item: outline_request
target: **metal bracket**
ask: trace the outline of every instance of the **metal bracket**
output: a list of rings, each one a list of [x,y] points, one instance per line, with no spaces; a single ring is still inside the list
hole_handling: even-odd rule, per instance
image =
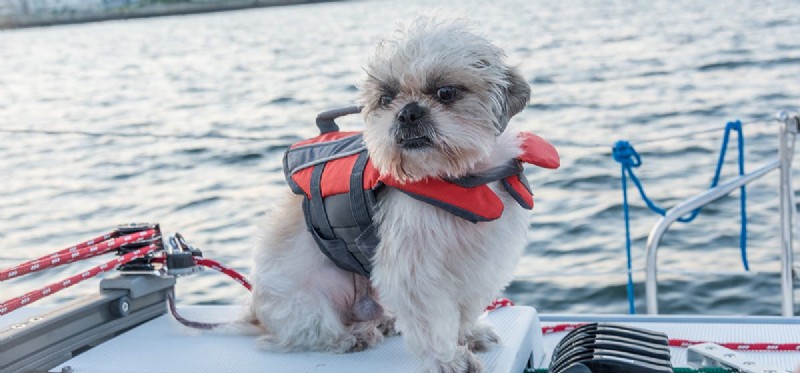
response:
[[[800,114],[793,112],[779,111],[776,116],[778,120],[787,124],[787,127],[791,133],[796,133],[800,132]]]
[[[714,343],[703,343],[689,347],[687,355],[687,362],[692,366],[697,368],[710,367],[719,367],[731,369],[737,372],[748,373],[792,373],[788,370],[765,366],[754,359],[743,356],[735,351],[723,347]]]
[[[100,284],[101,290],[100,294],[88,296],[58,309],[29,319],[25,322],[16,324],[5,330],[0,329],[0,373],[10,373],[40,371],[46,371],[70,359],[79,353],[97,345],[127,330],[161,315],[166,312],[166,294],[174,289],[175,278],[137,275],[127,275],[103,280]]]

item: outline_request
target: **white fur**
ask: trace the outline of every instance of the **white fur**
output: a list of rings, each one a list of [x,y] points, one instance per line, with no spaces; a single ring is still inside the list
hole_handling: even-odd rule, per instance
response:
[[[390,190],[384,198],[379,216],[381,244],[377,249],[372,280],[380,291],[382,303],[397,314],[397,329],[402,333],[409,348],[425,360],[431,372],[473,372],[481,369],[467,369],[468,365],[477,361],[469,350],[461,347],[466,344],[479,346],[491,343],[496,337],[490,328],[476,322],[484,309],[512,279],[513,271],[525,245],[528,211],[523,209],[495,184],[491,186],[503,200],[505,208],[500,219],[490,222],[474,224],[431,205],[416,200],[396,190]],[[495,147],[491,158],[484,164],[494,166],[514,157],[507,157],[518,146],[512,137],[504,135]]]
[[[348,352],[370,347],[394,332],[394,319],[410,350],[424,360],[427,371],[446,373],[483,372],[482,364],[471,351],[483,350],[499,340],[490,327],[477,322],[486,305],[511,281],[513,270],[525,245],[528,215],[497,182],[490,185],[505,205],[500,219],[475,224],[391,188],[382,193],[376,218],[380,240],[373,262],[372,281],[340,269],[321,253],[306,227],[300,206],[304,196],[289,195],[268,215],[254,259],[253,296],[241,323],[260,324],[266,332],[259,340],[264,348],[277,351],[307,351]],[[514,69],[505,65],[501,51],[482,38],[457,25],[425,20],[414,22],[397,40],[385,42],[366,70],[369,76],[363,87],[362,100],[365,105],[365,141],[373,163],[382,173],[405,182],[428,177],[458,177],[498,166],[519,155],[519,140],[513,131],[501,132],[510,117],[522,109],[529,96],[529,87]],[[390,136],[396,111],[412,100],[429,109],[435,146],[427,149],[401,149]],[[468,89],[457,102],[447,106],[436,101],[425,88],[432,76]],[[389,310],[368,321],[353,316],[354,303],[365,297],[377,299]],[[380,81],[396,79],[399,91],[390,108],[374,105],[380,94]]]

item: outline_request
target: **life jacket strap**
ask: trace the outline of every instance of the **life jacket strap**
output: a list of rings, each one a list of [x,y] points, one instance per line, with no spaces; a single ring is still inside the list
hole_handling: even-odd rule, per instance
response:
[[[349,194],[351,211],[356,222],[361,230],[364,231],[372,224],[370,205],[363,187],[363,177],[365,169],[369,159],[368,152],[364,149],[355,161],[350,178],[350,183]]]

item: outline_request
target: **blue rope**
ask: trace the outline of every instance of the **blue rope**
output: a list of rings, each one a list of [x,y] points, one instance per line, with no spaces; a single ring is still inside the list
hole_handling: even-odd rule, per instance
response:
[[[666,216],[666,210],[656,205],[647,195],[641,182],[632,170],[642,165],[641,157],[628,141],[620,140],[615,145],[612,152],[613,159],[621,165],[621,178],[623,197],[623,208],[625,224],[627,267],[627,291],[630,314],[635,314],[635,308],[634,289],[632,277],[631,240],[630,238],[629,209],[627,186],[628,176],[638,190],[641,197],[650,210],[662,216]],[[737,120],[726,124],[725,131],[721,145],[720,155],[716,166],[715,173],[709,188],[713,188],[718,185],[730,137],[730,131],[737,131],[738,155],[738,175],[744,175],[744,141],[741,122]],[[746,253],[747,232],[746,227],[746,189],[743,185],[740,189],[740,211],[741,215],[740,248],[741,257],[745,270],[750,271]],[[688,223],[694,220],[699,214],[702,207],[694,210],[685,216],[679,217],[678,222]]]

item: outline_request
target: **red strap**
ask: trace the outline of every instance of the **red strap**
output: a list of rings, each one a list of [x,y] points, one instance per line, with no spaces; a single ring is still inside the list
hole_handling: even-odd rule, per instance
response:
[[[474,215],[478,221],[488,221],[498,219],[502,214],[504,207],[499,197],[486,185],[470,188],[463,187],[440,179],[433,179],[427,178],[417,182],[401,183],[392,177],[384,176],[379,180],[391,187],[398,189],[419,199],[430,201],[446,206],[458,215],[458,212]]]
[[[530,210],[534,208],[534,204],[533,194],[525,186],[520,179],[520,175],[516,175],[505,178],[505,180],[508,185],[512,189],[508,191],[517,202],[524,208]]]

